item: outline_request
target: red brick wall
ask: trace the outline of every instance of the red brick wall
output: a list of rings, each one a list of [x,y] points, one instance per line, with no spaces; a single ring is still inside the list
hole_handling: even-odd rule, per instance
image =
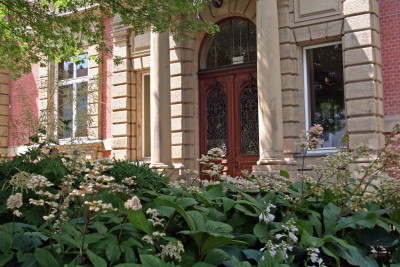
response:
[[[391,115],[400,114],[400,0],[379,0],[380,8],[380,18],[381,40],[382,50],[383,72],[384,104],[385,115]]]
[[[31,135],[36,133],[32,129],[36,129],[35,124],[37,122],[38,114],[38,98],[39,76],[39,65],[32,65],[32,71],[27,74],[23,74],[19,79],[10,81],[10,88],[9,101],[10,105],[9,114],[9,125],[8,146],[19,146],[27,144]]]

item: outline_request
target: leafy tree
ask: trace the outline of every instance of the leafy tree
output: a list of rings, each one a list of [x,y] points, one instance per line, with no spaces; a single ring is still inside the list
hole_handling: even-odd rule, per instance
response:
[[[48,61],[59,61],[79,54],[85,45],[98,45],[100,49],[110,50],[103,39],[103,24],[104,18],[112,18],[118,14],[122,24],[131,26],[134,32],[138,34],[151,27],[154,31],[164,31],[169,28],[177,37],[184,37],[191,36],[195,31],[202,30],[212,31],[216,28],[210,23],[197,18],[196,13],[208,4],[208,0],[84,0],[0,0],[0,58],[0,69],[7,69],[16,74],[29,71],[32,63],[42,63]]]

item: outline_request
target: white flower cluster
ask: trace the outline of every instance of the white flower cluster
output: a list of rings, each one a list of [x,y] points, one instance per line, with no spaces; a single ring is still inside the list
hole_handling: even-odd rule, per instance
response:
[[[310,260],[313,264],[313,265],[307,267],[326,267],[326,265],[324,263],[322,258],[319,258],[319,254],[320,252],[318,248],[314,248],[310,247],[311,248],[307,248],[308,256]],[[316,265],[317,264],[319,265]]]
[[[264,212],[263,212],[259,215],[259,219],[260,223],[262,221],[267,224],[271,222],[275,219],[275,217],[274,215],[269,212],[271,212],[271,208],[276,208],[276,206],[272,204],[268,204],[268,205]]]
[[[184,251],[184,249],[183,244],[179,241],[178,241],[175,243],[170,242],[166,245],[160,245],[161,249],[162,249],[160,254],[156,255],[159,256],[163,259],[163,260],[167,258],[174,259],[180,262],[182,258],[181,255]]]
[[[133,196],[133,197],[129,199],[124,203],[124,207],[129,210],[137,211],[143,208],[142,207],[140,200],[137,196]]]
[[[27,181],[26,186],[27,188],[32,190],[35,191],[38,189],[42,189],[53,186],[54,184],[48,181],[48,179],[44,176],[35,174],[31,174],[30,177],[31,178]]]
[[[103,203],[103,201],[101,200],[94,200],[92,201],[85,201],[84,205],[88,205],[90,211],[100,212],[104,214],[110,211],[117,211],[117,209],[115,208],[113,208],[112,204],[108,203]]]
[[[23,202],[22,195],[21,193],[17,193],[14,195],[10,195],[8,199],[7,200],[7,208],[13,210],[13,214],[18,217],[19,217],[23,214],[18,210],[21,206],[22,208]]]
[[[136,185],[135,179],[137,178],[134,176],[132,177],[130,177],[124,178],[123,182],[126,186],[131,187],[135,185]]]
[[[259,186],[256,180],[244,179],[246,178],[238,177],[232,177],[228,175],[221,175],[220,178],[220,180],[231,184],[240,189],[244,191],[259,191]]]
[[[156,226],[164,227],[163,221],[165,220],[163,219],[158,217],[159,215],[158,211],[156,209],[152,209],[150,208],[146,210],[146,214],[150,215],[150,218],[148,220],[151,224],[152,222],[153,227],[158,227]]]
[[[166,234],[164,233],[162,233],[158,231],[154,231],[150,237],[150,235],[146,235],[142,238],[142,242],[143,241],[148,244],[152,245],[154,244],[154,240],[157,240],[166,236]]]
[[[293,246],[292,245],[288,245],[285,241],[282,241],[278,244],[273,244],[272,241],[268,241],[265,245],[265,247],[259,250],[262,251],[266,250],[270,253],[271,257],[275,257],[275,256],[278,252],[282,253],[283,258],[286,260],[288,259],[288,251],[292,251],[293,250]],[[263,258],[262,259],[263,261]]]

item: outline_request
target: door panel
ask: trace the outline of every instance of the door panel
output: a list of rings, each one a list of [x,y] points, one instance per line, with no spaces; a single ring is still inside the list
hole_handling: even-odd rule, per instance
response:
[[[258,146],[258,108],[257,99],[256,66],[254,64],[245,66],[226,68],[222,70],[210,71],[199,73],[199,103],[200,125],[200,153],[205,154],[210,149],[216,147],[223,149],[225,153],[225,157],[223,161],[224,167],[224,172],[233,176],[240,175],[241,171],[246,169],[250,171],[255,164],[259,157]]]

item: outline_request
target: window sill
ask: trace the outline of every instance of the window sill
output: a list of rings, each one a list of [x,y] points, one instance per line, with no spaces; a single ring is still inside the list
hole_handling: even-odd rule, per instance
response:
[[[309,150],[305,153],[307,154],[299,153],[294,153],[294,157],[297,158],[304,157],[302,156],[309,157],[322,157],[330,155],[335,154],[339,151],[338,149],[334,147],[329,147],[331,148],[322,148],[314,150]]]
[[[91,139],[87,137],[80,137],[82,138],[78,138],[70,139],[72,138],[60,139],[58,141],[58,145],[62,146],[75,145],[89,145],[94,144],[103,143],[104,140],[96,139]]]

